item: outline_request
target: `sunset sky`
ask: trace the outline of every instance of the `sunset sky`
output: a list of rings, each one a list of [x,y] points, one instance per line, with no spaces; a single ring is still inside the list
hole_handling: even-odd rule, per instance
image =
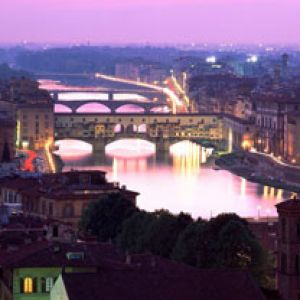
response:
[[[214,42],[242,42],[250,43],[265,42],[296,43],[300,42],[300,0],[144,0],[0,0],[0,42],[20,42],[24,40],[32,42],[76,42],[107,43],[140,43],[144,42],[159,43]]]

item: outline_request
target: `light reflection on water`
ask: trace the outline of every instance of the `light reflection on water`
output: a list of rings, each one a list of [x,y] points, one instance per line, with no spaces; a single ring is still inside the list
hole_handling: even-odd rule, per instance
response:
[[[182,142],[171,147],[169,155],[155,154],[154,146],[144,141],[133,140],[119,141],[113,145],[109,145],[106,149],[106,154],[93,154],[91,148],[80,142],[77,147],[75,142],[59,141],[60,148],[58,152],[65,162],[64,170],[77,169],[100,169],[108,172],[109,180],[118,181],[131,189],[142,193],[138,198],[138,206],[149,211],[163,208],[175,213],[182,211],[190,213],[194,217],[209,217],[224,212],[235,212],[244,217],[276,216],[276,210],[274,205],[290,195],[274,188],[266,187],[248,181],[223,170],[217,171],[213,169],[213,164],[209,158],[210,150],[189,142]]]

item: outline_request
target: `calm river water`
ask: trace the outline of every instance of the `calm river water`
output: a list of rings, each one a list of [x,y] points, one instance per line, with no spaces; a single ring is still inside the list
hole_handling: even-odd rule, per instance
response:
[[[181,142],[171,147],[170,153],[162,157],[156,155],[154,144],[141,140],[121,140],[107,146],[105,155],[93,153],[90,145],[80,141],[69,140],[57,141],[59,148],[58,152],[65,164],[64,170],[76,169],[85,170],[105,170],[109,180],[118,181],[129,189],[140,192],[137,203],[139,207],[148,211],[153,211],[157,209],[167,209],[173,213],[186,212],[191,214],[194,218],[201,217],[209,218],[223,212],[234,212],[244,217],[261,217],[276,216],[275,204],[290,196],[290,194],[277,189],[250,182],[227,171],[215,170],[213,162],[210,158],[211,150],[189,142]],[[74,94],[64,94],[64,101],[74,99]],[[56,111],[66,111],[61,107],[56,107]],[[138,96],[132,95],[132,99],[140,100]],[[80,100],[87,94],[77,95]],[[93,107],[89,104],[88,111],[92,111]],[[94,108],[99,111],[99,106]]]

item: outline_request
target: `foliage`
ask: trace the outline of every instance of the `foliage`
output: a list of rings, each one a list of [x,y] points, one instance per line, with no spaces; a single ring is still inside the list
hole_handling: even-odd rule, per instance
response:
[[[82,230],[97,236],[100,241],[108,241],[115,238],[122,230],[122,225],[123,221],[129,218],[132,214],[136,212],[135,206],[128,200],[124,198],[117,194],[111,194],[105,198],[91,203],[84,212],[79,225]]]
[[[249,229],[247,221],[234,214],[222,214],[208,221],[200,219],[193,221],[190,215],[184,214],[174,215],[164,209],[151,213],[135,209],[131,203],[119,197],[110,197],[91,204],[82,217],[81,226],[84,230],[97,235],[100,241],[113,240],[126,251],[132,253],[141,253],[150,252],[156,255],[172,259],[200,268],[225,268],[248,269],[262,286],[267,287],[271,286],[270,276],[267,276],[272,267],[269,257]]]

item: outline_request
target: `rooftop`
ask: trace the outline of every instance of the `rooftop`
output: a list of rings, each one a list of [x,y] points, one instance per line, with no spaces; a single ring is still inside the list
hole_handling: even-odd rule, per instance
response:
[[[135,263],[112,265],[108,264],[99,269],[97,273],[75,274],[63,274],[63,280],[70,300],[93,299],[99,299],[104,298],[113,300],[158,299],[170,300],[183,299],[199,299],[220,300],[224,299],[247,300],[259,300],[265,299],[258,287],[246,271],[218,269],[212,270],[202,270],[191,267],[165,259],[148,255],[140,255],[137,259],[133,256]]]

